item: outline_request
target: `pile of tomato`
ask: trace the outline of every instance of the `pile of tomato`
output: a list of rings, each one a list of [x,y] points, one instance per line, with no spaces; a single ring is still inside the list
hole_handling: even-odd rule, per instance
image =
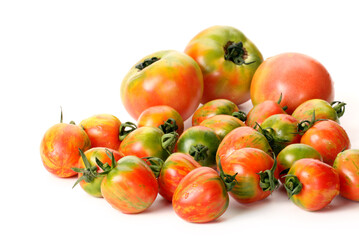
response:
[[[122,122],[115,116],[108,114],[98,114],[83,120],[78,125],[62,123],[58,123],[47,130],[42,140],[40,150],[43,163],[48,171],[59,177],[79,176],[73,186],[78,184],[90,195],[103,198],[116,209],[124,213],[140,213],[150,207],[159,194],[171,203],[177,215],[190,222],[207,222],[215,220],[227,210],[230,197],[241,204],[252,203],[266,198],[281,185],[293,203],[308,211],[315,211],[324,208],[339,194],[350,200],[359,201],[359,150],[350,149],[350,139],[338,120],[345,112],[345,103],[333,101],[334,93],[333,83],[329,74],[322,64],[310,57],[299,53],[284,53],[264,60],[256,46],[239,30],[226,26],[214,26],[199,33],[189,42],[184,52],[170,51],[160,51],[145,57],[133,66],[123,80],[121,87],[121,98],[126,109],[137,122]],[[251,98],[254,107],[247,113],[239,110],[238,106]],[[184,130],[184,121],[192,116],[192,126]]]

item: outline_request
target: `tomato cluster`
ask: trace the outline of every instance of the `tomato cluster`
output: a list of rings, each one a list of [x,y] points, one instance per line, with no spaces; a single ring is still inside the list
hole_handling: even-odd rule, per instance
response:
[[[122,81],[121,96],[124,106],[138,123],[122,122],[115,116],[108,114],[98,114],[83,120],[79,125],[61,123],[54,125],[45,134],[41,142],[40,152],[45,168],[50,172],[60,177],[79,176],[74,186],[78,184],[89,194],[95,197],[102,197],[113,207],[124,213],[140,213],[150,207],[159,194],[172,203],[175,214],[190,222],[210,222],[221,216],[228,208],[230,197],[242,205],[265,199],[280,186],[285,189],[292,202],[307,211],[316,211],[325,207],[339,194],[350,200],[359,201],[359,150],[350,149],[350,139],[338,120],[345,112],[345,103],[333,102],[334,92],[332,81],[328,72],[319,62],[303,54],[291,53],[280,54],[264,61],[257,47],[237,29],[225,26],[215,26],[202,31],[189,42],[184,53],[173,51],[160,51],[145,57],[133,66]],[[253,106],[247,114],[237,106],[251,98]],[[184,129],[184,121],[191,116],[192,127]]]

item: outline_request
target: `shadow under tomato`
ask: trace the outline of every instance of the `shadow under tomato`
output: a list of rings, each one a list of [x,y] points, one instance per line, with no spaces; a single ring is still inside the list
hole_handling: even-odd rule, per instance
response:
[[[333,201],[324,208],[315,212],[326,213],[339,211],[353,211],[355,208],[356,205],[359,210],[358,204],[357,202],[349,200],[339,195],[333,199]]]
[[[142,214],[149,214],[153,212],[169,211],[167,210],[170,208],[172,208],[172,203],[165,199],[159,195],[158,195],[155,201],[154,202],[148,209],[141,213]]]

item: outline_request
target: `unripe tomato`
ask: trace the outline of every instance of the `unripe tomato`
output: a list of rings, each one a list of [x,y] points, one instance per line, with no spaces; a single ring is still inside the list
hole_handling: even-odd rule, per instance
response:
[[[201,122],[200,125],[201,126],[207,127],[211,129],[219,136],[221,140],[230,132],[234,129],[240,127],[245,126],[245,125],[242,121],[235,117],[227,115],[216,115]]]

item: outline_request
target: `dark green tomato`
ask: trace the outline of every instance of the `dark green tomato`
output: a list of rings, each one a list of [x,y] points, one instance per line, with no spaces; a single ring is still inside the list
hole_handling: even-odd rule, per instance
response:
[[[198,162],[203,166],[208,166],[214,168],[216,167],[216,152],[219,145],[221,141],[220,138],[216,135],[214,131],[207,127],[201,126],[195,126],[187,129],[179,138],[176,147],[177,151],[190,154]]]
[[[219,136],[221,140],[230,132],[235,128],[245,126],[245,125],[242,121],[235,117],[227,115],[216,115],[201,122],[200,126],[204,126],[209,128],[213,130]]]
[[[290,115],[284,114],[276,114],[267,118],[261,125],[260,131],[265,135],[275,154],[278,154],[282,149],[291,144],[300,142],[301,137],[297,129],[298,122],[295,118]]]
[[[284,183],[285,178],[281,178],[288,173],[284,170],[289,170],[293,163],[301,159],[306,158],[319,159],[317,160],[323,161],[321,156],[319,152],[312,147],[308,145],[299,143],[295,144],[292,144],[284,148],[277,156],[278,168],[280,175],[280,180]]]

